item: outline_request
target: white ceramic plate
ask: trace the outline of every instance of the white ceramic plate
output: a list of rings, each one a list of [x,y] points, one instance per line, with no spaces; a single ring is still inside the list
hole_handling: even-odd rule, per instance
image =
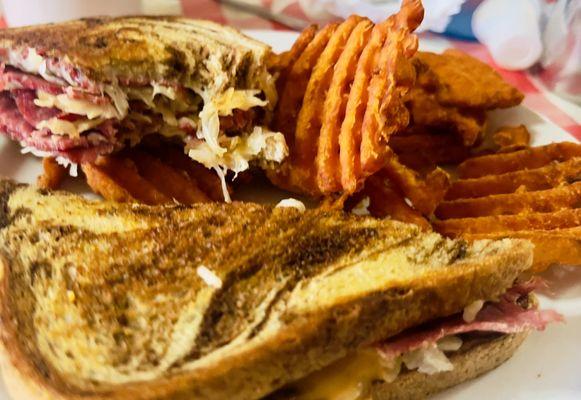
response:
[[[554,294],[539,295],[543,307],[555,309],[565,315],[568,323],[549,326],[545,332],[533,332],[513,358],[495,370],[475,380],[462,384],[435,397],[435,399],[465,399],[478,400],[501,399],[551,399],[558,400],[581,399],[581,268],[563,267],[551,270],[544,276],[550,283]],[[491,129],[503,125],[526,124],[533,136],[535,146],[556,141],[571,141],[575,139],[563,130],[524,107],[516,107],[512,109],[495,112],[491,116]],[[20,155],[20,146],[0,137],[0,176],[7,176],[22,182],[34,183],[41,170],[40,161],[31,155]],[[249,34],[272,45],[278,52],[290,47],[296,37],[294,33],[271,31],[248,31]],[[444,39],[422,40],[421,46],[423,50],[441,51],[449,45]],[[81,193],[87,193],[86,187],[78,180],[72,180],[67,183],[65,188]],[[0,384],[0,400],[9,400],[4,388]],[[249,199],[253,193],[243,193],[242,198]],[[274,193],[269,198],[273,201],[280,194]]]

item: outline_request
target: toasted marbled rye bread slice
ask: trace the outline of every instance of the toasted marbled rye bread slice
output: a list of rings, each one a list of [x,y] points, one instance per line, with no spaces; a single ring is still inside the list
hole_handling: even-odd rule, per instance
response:
[[[336,360],[362,345],[384,338],[432,319],[457,313],[477,299],[497,299],[531,263],[532,250],[528,240],[477,241],[472,244],[422,232],[414,225],[319,210],[300,211],[245,203],[155,207],[88,201],[78,196],[60,192],[48,193],[2,180],[0,187],[0,248],[2,271],[0,294],[4,371],[19,398],[50,399],[256,399]]]

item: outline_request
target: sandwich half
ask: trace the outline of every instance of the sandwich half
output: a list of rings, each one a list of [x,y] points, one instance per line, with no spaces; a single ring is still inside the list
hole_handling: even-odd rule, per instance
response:
[[[153,206],[91,202],[72,194],[43,192],[8,181],[0,181],[0,304],[2,371],[10,392],[18,399],[255,399],[270,395],[276,398],[341,399],[378,398],[418,398],[480,374],[509,358],[530,329],[543,329],[548,322],[560,319],[557,313],[538,310],[529,294],[534,285],[515,281],[531,266],[532,246],[527,240],[512,240],[464,242],[421,231],[417,226],[330,211],[267,207],[249,203]]]
[[[235,30],[211,22],[174,17],[123,17],[86,19],[54,24],[2,30],[0,36],[0,132],[19,142],[25,150],[41,156],[53,156],[63,164],[93,162],[96,157],[139,143],[145,136],[156,133],[184,144],[185,151],[194,159],[224,175],[227,170],[242,171],[252,162],[280,162],[288,154],[284,136],[263,128],[276,102],[275,78],[268,72],[268,62],[271,52],[268,46],[247,37]]]

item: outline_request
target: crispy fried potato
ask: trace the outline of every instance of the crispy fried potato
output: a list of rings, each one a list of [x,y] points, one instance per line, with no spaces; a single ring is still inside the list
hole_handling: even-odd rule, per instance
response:
[[[404,107],[402,98],[413,84],[413,68],[409,58],[417,51],[417,36],[409,34],[419,26],[423,17],[423,9],[420,2],[412,0],[405,0],[402,5],[400,12],[374,27],[371,37],[359,60],[354,80],[347,103],[345,116],[339,137],[340,147],[341,181],[344,190],[351,193],[357,190],[363,179],[377,171],[383,164],[386,150],[378,148],[379,139],[383,134],[384,142],[380,147],[386,148],[388,136],[408,125],[408,112]]]
[[[540,168],[510,172],[498,175],[489,175],[478,178],[464,179],[459,180],[453,183],[446,196],[447,200],[482,197],[497,194],[513,193],[518,190],[527,191],[544,190],[554,188],[561,184],[574,182],[581,179],[581,157],[577,157],[561,163],[555,164],[549,164]],[[501,155],[509,155],[514,153],[509,153]]]
[[[189,157],[180,149],[170,146],[166,146],[156,149],[155,154],[166,164],[174,168],[185,172],[196,182],[198,187],[213,201],[220,202],[224,202],[224,196],[220,179],[213,171],[208,169],[201,164],[193,160]],[[227,185],[228,191],[232,196],[232,189],[230,185]]]
[[[274,129],[284,133],[289,148],[293,148],[294,144],[294,135],[296,128],[296,121],[303,102],[303,97],[307,87],[313,69],[332,35],[338,26],[338,24],[329,24],[319,31],[300,56],[289,72],[287,76],[284,88],[279,94],[279,101],[275,110],[273,123]]]
[[[404,97],[415,81],[415,72],[410,60],[417,49],[417,37],[412,34],[423,18],[423,9],[420,0],[404,0],[400,12],[374,27],[370,35],[370,23],[360,17],[352,17],[339,26],[335,25],[328,26],[318,33],[292,67],[286,80],[274,118],[274,129],[284,132],[291,154],[284,163],[266,174],[273,183],[285,189],[318,197],[344,193],[351,194],[359,189],[367,177],[376,172],[384,164],[383,155],[389,149],[387,141],[390,135],[403,129],[409,123],[409,115],[404,103]],[[353,39],[348,47],[353,30],[359,27],[358,34],[371,38],[364,42]],[[332,110],[325,115],[327,98]],[[336,170],[337,153],[339,157],[340,174]],[[332,125],[323,126],[323,122],[332,120]],[[328,90],[334,85],[333,91],[330,99]],[[361,160],[365,160],[365,168],[361,170]],[[337,134],[338,125],[342,126]]]
[[[387,23],[392,25],[398,34],[404,36],[399,38],[399,41],[403,43],[403,49],[405,57],[412,57],[416,54],[418,44],[416,36],[410,36],[409,33],[415,31],[422,23],[424,16],[424,9],[421,1],[415,0],[403,0],[399,12],[388,18]]]
[[[518,126],[507,126],[499,128],[492,136],[492,139],[495,145],[498,146],[498,152],[511,152],[527,148],[530,144],[530,134],[527,128],[523,124]]]
[[[545,231],[531,230],[533,231],[503,232],[499,232],[462,235],[466,240],[518,238],[530,240],[534,245],[534,253],[532,269],[532,273],[539,273],[554,265],[581,265],[581,226],[570,228]]]
[[[551,144],[544,146],[540,146],[508,153],[495,154],[472,158],[459,165],[458,170],[459,177],[464,178],[476,178],[487,175],[497,175],[520,170],[540,168],[554,161],[563,162],[575,157],[581,157],[581,144],[570,142],[560,142]]]
[[[95,192],[100,194],[106,199],[119,202],[139,202],[152,205],[179,202],[183,204],[189,204],[213,201],[224,201],[220,179],[209,170],[190,159],[181,151],[169,145],[158,145],[153,148],[143,147],[139,149],[130,149],[115,155],[99,157],[95,163],[82,165],[89,185]]]
[[[341,178],[339,154],[339,137],[341,129],[341,121],[345,120],[349,90],[351,89],[358,63],[356,62],[360,57],[371,34],[373,23],[366,19],[360,22],[351,34],[336,64],[323,109],[322,126],[318,144],[318,149],[316,162],[317,168],[317,184],[323,192],[335,192],[341,190]]]
[[[468,240],[487,238],[496,239],[508,237],[530,239],[535,245],[533,272],[539,272],[554,264],[572,264],[581,265],[581,182],[581,159],[578,155],[581,145],[574,143],[555,143],[550,145],[511,152],[475,157],[461,164],[460,175],[470,177],[455,182],[446,196],[448,200],[439,205],[435,215],[441,220],[433,222],[434,229],[449,236],[461,236]],[[525,128],[510,129],[508,133],[497,135],[496,140],[501,149],[520,141],[523,146],[529,138]]]
[[[277,92],[281,93],[284,88],[290,70],[316,35],[318,28],[315,24],[302,31],[290,50],[278,55],[277,59],[274,63],[279,75],[277,79]]]
[[[449,236],[460,236],[468,234],[538,230],[546,231],[556,229],[560,229],[577,227],[581,225],[581,208],[577,209],[564,209],[550,213],[530,213],[514,215],[499,215],[470,218],[447,219],[447,220],[433,222],[434,229],[442,234]]]
[[[484,111],[477,109],[459,109],[455,107],[442,105],[437,100],[435,95],[424,90],[416,86],[410,93],[407,103],[411,111],[411,114],[414,125],[432,128],[439,130],[455,132],[462,140],[463,144],[468,147],[477,143],[481,138],[485,129],[486,117]]]
[[[470,155],[470,149],[462,145],[455,135],[451,134],[433,134],[424,133],[420,134],[396,135],[390,138],[389,144],[403,164],[412,168],[418,171],[425,171],[430,170],[439,165],[457,164],[467,159]]]
[[[567,208],[581,208],[581,182],[577,182],[570,185],[560,186],[552,189],[530,192],[520,192],[507,194],[493,195],[485,197],[462,199],[442,202],[438,207],[435,214],[439,219],[461,218],[500,215],[510,215],[531,212],[552,212]]]
[[[93,164],[86,163],[81,165],[81,167],[85,175],[89,187],[96,193],[100,195],[107,200],[117,202],[126,203],[139,202],[130,193],[110,176],[104,169]]]
[[[370,82],[368,101],[362,126],[361,161],[361,167],[364,178],[376,172],[384,165],[387,143],[391,135],[401,131],[409,125],[409,113],[404,104],[404,98],[415,83],[415,70],[409,58],[416,53],[418,46],[417,36],[409,34],[409,29],[415,30],[423,17],[423,9],[414,2],[404,2],[401,12],[387,19],[387,37],[378,59],[379,65],[375,69]]]
[[[192,204],[200,202],[209,202],[210,200],[198,187],[197,181],[187,174],[186,172],[175,169],[156,158],[142,151],[133,149],[128,156],[135,164],[140,175],[146,180],[155,186],[161,192],[166,196],[183,204]]]
[[[354,28],[362,21],[362,17],[352,16],[340,25],[334,32],[320,56],[312,72],[305,92],[301,109],[299,113],[296,127],[294,143],[291,155],[294,167],[304,177],[305,181],[313,180],[314,165],[317,154],[317,145],[322,125],[322,117],[327,91],[331,83],[335,66]]]
[[[381,167],[384,162],[383,152],[382,151],[386,146],[380,143],[381,134],[386,124],[385,116],[382,111],[384,96],[389,96],[389,92],[395,91],[393,73],[393,65],[390,59],[398,56],[396,54],[392,54],[394,50],[392,47],[391,41],[387,38],[377,58],[376,65],[373,71],[369,84],[367,105],[362,123],[361,144],[360,155],[361,153],[361,169],[363,174],[369,174],[374,172]],[[405,121],[403,126],[407,126],[409,121]]]
[[[368,209],[371,215],[378,218],[384,218],[388,217],[400,221],[414,224],[419,226],[424,230],[431,230],[431,225],[420,213],[412,208],[405,200],[404,196],[386,180],[378,176],[372,176],[366,181],[365,186],[361,193],[363,197],[368,196],[370,201]]]
[[[173,200],[160,191],[151,183],[141,176],[134,162],[130,159],[117,156],[100,156],[93,165],[94,169],[98,170],[101,174],[95,174],[92,183],[88,176],[88,182],[92,189],[107,199],[122,202],[125,195],[123,190],[130,194],[128,201],[136,200],[143,203],[153,205],[168,203]],[[108,180],[100,179],[102,175],[106,175],[110,178]],[[113,188],[113,183],[118,185],[120,189]],[[82,170],[86,170],[85,165]]]
[[[522,238],[531,240],[535,246],[533,272],[539,272],[554,264],[581,265],[581,181],[581,144],[563,142],[528,149],[530,136],[525,126],[501,128],[491,138],[497,149],[497,153],[470,158],[459,164],[458,174],[462,179],[455,181],[446,196],[446,200],[439,205],[435,213],[438,220],[432,222],[434,229],[442,234],[455,237],[460,236],[468,240],[485,239]],[[490,147],[479,150],[490,151]]]
[[[439,84],[436,94],[438,100],[441,104],[464,108],[490,109],[511,107],[520,104],[524,97],[522,93],[508,83],[490,66],[456,49],[448,49],[442,55],[428,52],[418,52],[416,58],[428,66],[429,70],[434,74]]]
[[[43,173],[38,177],[37,182],[37,186],[42,189],[54,190],[59,188],[63,181],[67,175],[67,169],[56,162],[55,158],[49,157],[45,157],[42,162],[43,168]]]
[[[423,180],[416,171],[411,170],[400,163],[395,154],[392,153],[387,156],[387,164],[381,172],[382,176],[386,177],[398,186],[406,197],[410,200],[414,208],[427,216],[432,215],[435,209],[445,196],[450,186],[450,176],[443,170],[438,168],[432,171]]]
[[[339,137],[341,176],[342,187],[348,192],[353,193],[358,189],[358,180],[361,175],[360,154],[362,121],[363,121],[368,101],[368,88],[374,66],[376,59],[376,55],[382,47],[386,36],[386,30],[384,25],[375,25],[372,31],[370,40],[366,45],[358,61],[354,79],[350,89],[346,107],[345,118],[342,123]]]
[[[418,74],[417,84],[409,97],[408,103],[412,116],[413,124],[442,130],[455,132],[462,138],[464,145],[468,147],[478,144],[483,134],[486,121],[485,110],[508,107],[516,105],[522,101],[523,95],[509,84],[489,66],[457,50],[449,50],[441,54],[437,54],[426,52],[418,52],[413,61]],[[519,137],[519,146],[525,141],[524,137]]]

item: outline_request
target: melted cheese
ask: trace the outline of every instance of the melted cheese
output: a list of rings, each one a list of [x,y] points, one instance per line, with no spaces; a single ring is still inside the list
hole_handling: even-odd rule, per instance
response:
[[[390,365],[383,360],[374,349],[369,348],[358,352],[304,378],[291,387],[297,392],[296,400],[352,400],[368,398],[371,383],[376,380],[393,380],[393,376],[399,372],[399,366],[397,361]]]
[[[472,303],[464,308],[463,313],[463,318],[465,322],[469,323],[474,321],[478,313],[482,308],[484,304],[484,300],[477,300]]]
[[[101,118],[108,119],[114,118],[121,119],[121,116],[112,104],[98,104],[85,100],[71,98],[65,94],[53,95],[38,89],[37,93],[37,97],[34,101],[34,104],[40,107],[53,108],[53,107],[70,114],[81,115],[85,115],[89,119]]]
[[[155,106],[152,88],[146,87],[140,88],[142,87],[126,87],[125,91],[129,99],[142,101],[145,104],[150,108],[155,108]]]
[[[66,135],[72,138],[78,138],[81,133],[91,129],[101,124],[104,120],[100,118],[101,119],[88,120],[84,119],[73,121],[62,120],[55,117],[48,120],[41,121],[36,125],[36,129],[41,130],[45,128],[49,129],[53,134],[60,135]]]
[[[163,136],[168,138],[173,137],[179,137],[184,138],[187,134],[181,129],[176,126],[166,125],[162,125],[160,129],[156,132]]]
[[[160,85],[152,83],[152,87],[126,88],[127,95],[129,99],[142,101],[144,103],[155,112],[161,115],[164,124],[160,129],[158,133],[166,137],[184,137],[188,134],[179,126],[193,122],[193,118],[181,117],[178,119],[177,115],[186,112],[194,112],[197,107],[195,103],[188,102],[185,97],[180,95],[176,90],[168,86]],[[163,98],[155,98],[158,93],[172,100],[170,102]]]
[[[156,83],[157,82],[152,82],[151,84],[153,89],[152,98],[153,98],[157,95],[155,94],[160,94],[172,100],[176,100],[177,97],[176,90],[172,87]]]
[[[444,353],[444,351],[457,351],[462,345],[461,339],[455,336],[447,336],[435,344],[411,351],[391,360],[383,357],[373,348],[367,348],[359,350],[354,354],[346,357],[294,383],[291,387],[296,400],[360,400],[369,399],[371,386],[374,381],[393,382],[398,376],[404,363],[409,370],[414,370],[431,375],[440,372],[452,370],[453,366]]]

